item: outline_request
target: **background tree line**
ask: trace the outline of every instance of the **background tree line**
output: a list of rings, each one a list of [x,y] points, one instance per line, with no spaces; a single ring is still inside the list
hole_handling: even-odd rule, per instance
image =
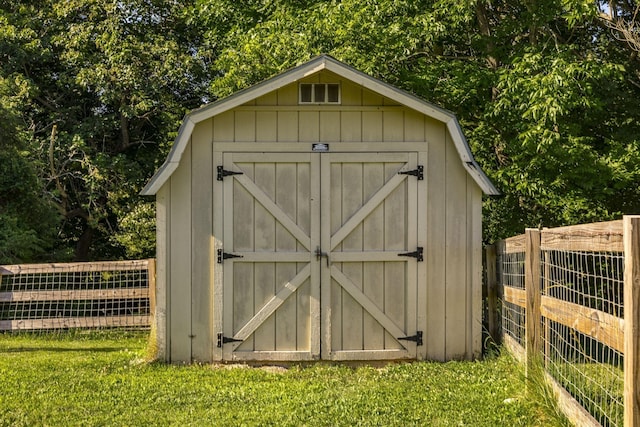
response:
[[[365,72],[451,110],[457,115],[478,161],[504,195],[485,200],[485,241],[520,233],[524,226],[551,226],[616,218],[625,213],[640,213],[640,71],[637,5],[635,1],[552,0],[175,0],[0,0],[0,263],[35,261],[107,259],[154,256],[154,202],[137,194],[165,158],[185,112],[249,86],[325,52]]]

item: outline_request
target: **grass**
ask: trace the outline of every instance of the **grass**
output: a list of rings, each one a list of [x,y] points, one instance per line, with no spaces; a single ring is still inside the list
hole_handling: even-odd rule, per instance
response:
[[[416,363],[394,364],[382,368],[334,366],[324,364],[286,369],[227,367],[204,365],[178,366],[144,362],[147,334],[77,334],[60,336],[0,335],[0,426],[73,425],[175,425],[186,426],[266,425],[291,426],[368,425],[400,426],[415,425],[446,426],[518,426],[559,425],[544,405],[527,397],[521,368],[507,355],[494,356],[480,362]]]

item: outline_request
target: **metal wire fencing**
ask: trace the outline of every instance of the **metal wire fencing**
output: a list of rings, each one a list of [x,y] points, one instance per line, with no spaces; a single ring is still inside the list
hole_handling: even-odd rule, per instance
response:
[[[542,295],[548,297],[549,306],[542,318],[542,336],[544,361],[547,372],[579,402],[600,425],[607,426],[622,426],[624,410],[623,336],[617,332],[623,313],[623,281],[624,257],[622,252],[612,251],[601,251],[595,252],[564,250],[542,251]],[[564,309],[574,315],[567,319],[559,318]]]
[[[152,310],[155,269],[155,260],[147,260],[83,263],[53,264],[33,264],[0,266],[0,331],[51,331],[78,328],[146,328],[150,326]]]
[[[503,334],[509,337],[517,344],[522,347],[525,347],[526,333],[525,326],[526,322],[524,304],[524,300],[519,302],[516,291],[524,292],[525,286],[525,254],[523,244],[523,236],[517,236],[501,243],[498,247],[498,260],[499,264],[498,273],[500,277],[498,282],[503,288],[504,296],[501,306],[502,310],[501,325]]]
[[[540,360],[549,381],[566,392],[559,395],[561,400],[570,395],[560,406],[567,409],[573,421],[581,425],[624,426],[629,422],[625,407],[625,382],[633,387],[638,382],[625,365],[625,337],[624,310],[632,310],[631,306],[624,304],[625,282],[625,256],[623,241],[623,221],[539,230],[528,230],[526,234],[499,242],[495,245],[497,254],[496,281],[502,294],[501,336],[508,348],[529,364],[533,359]],[[529,323],[526,316],[532,316]]]

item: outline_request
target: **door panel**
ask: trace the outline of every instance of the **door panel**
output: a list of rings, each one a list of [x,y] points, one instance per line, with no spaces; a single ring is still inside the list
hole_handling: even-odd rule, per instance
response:
[[[416,343],[397,339],[416,334],[417,259],[400,255],[417,250],[418,243],[418,185],[416,177],[397,173],[417,168],[417,153],[223,153],[224,169],[242,173],[225,177],[223,184],[223,251],[241,257],[224,260],[222,321],[225,337],[235,341],[223,344],[223,360],[309,360],[313,359],[356,360],[416,358]],[[318,256],[317,249],[329,256]]]
[[[415,177],[398,174],[399,171],[414,169],[417,165],[417,153],[360,153],[355,155],[347,154],[324,154],[321,163],[323,181],[321,209],[322,213],[321,240],[323,247],[329,246],[330,265],[321,264],[322,284],[322,323],[323,329],[322,358],[337,360],[359,360],[416,358],[416,343],[397,339],[416,334],[416,282],[417,272],[416,259],[398,255],[417,250],[417,183]]]
[[[224,295],[223,322],[224,336],[235,341],[223,345],[223,360],[309,360],[319,357],[319,340],[313,337],[312,329],[319,330],[319,276],[317,263],[311,249],[319,244],[318,220],[319,214],[317,189],[312,188],[312,174],[319,174],[319,157],[308,153],[288,154],[223,153],[224,169],[242,173],[225,177],[223,182],[224,200],[224,251],[239,257],[224,260]]]

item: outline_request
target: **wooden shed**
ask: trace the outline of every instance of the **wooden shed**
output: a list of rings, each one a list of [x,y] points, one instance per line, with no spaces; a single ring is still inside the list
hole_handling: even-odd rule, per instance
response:
[[[474,160],[455,115],[323,55],[255,86],[186,114],[169,156],[141,194],[156,196],[157,222],[157,261],[156,322],[159,357],[171,362],[444,359],[476,358],[481,350],[481,195],[499,193]]]

